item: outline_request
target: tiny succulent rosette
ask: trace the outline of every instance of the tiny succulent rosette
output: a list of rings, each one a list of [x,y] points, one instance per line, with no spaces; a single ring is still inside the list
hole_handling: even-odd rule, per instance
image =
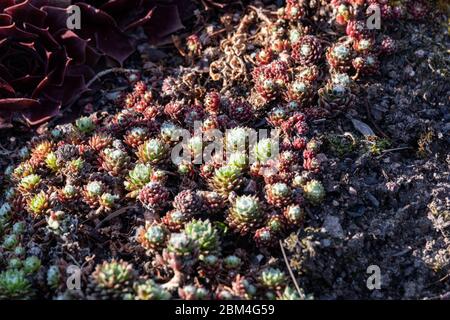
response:
[[[10,269],[4,271],[0,273],[0,299],[29,299],[33,297],[33,293],[30,281],[28,279],[25,272],[23,270],[15,269]]]
[[[170,235],[169,231],[165,225],[156,223],[154,223],[149,225],[138,230],[137,240],[145,249],[150,250],[158,250],[164,248]]]
[[[156,137],[155,139],[151,139],[146,141],[139,146],[137,154],[139,160],[143,163],[156,164],[160,163],[165,160],[167,153],[167,149],[165,143]]]
[[[337,83],[333,83],[329,82],[323,88],[319,89],[318,93],[319,99],[319,106],[323,108],[332,114],[338,113],[346,110],[353,107],[355,103],[355,95],[352,93],[350,88],[341,84]]]
[[[227,218],[227,222],[230,227],[237,232],[241,234],[246,234],[252,230],[256,229],[263,222],[264,218],[264,212],[261,204],[259,199],[254,196],[244,196],[237,197],[229,210]]]
[[[228,196],[230,192],[234,191],[240,188],[242,184],[242,170],[235,166],[227,165],[219,168],[215,170],[214,174],[210,180],[209,183],[212,189],[221,195]]]
[[[390,19],[397,16],[420,19],[429,8],[423,1],[316,1],[317,7],[306,1],[289,0],[276,12],[250,10],[220,13],[220,30],[201,29],[184,41],[175,40],[178,51],[186,58],[183,67],[167,67],[179,59],[164,59],[164,65],[154,62],[144,43],[138,50],[148,69],[144,74],[126,73],[133,90],[122,93],[112,104],[109,95],[104,109],[91,110],[103,104],[103,98],[87,106],[85,115],[69,124],[49,124],[10,160],[16,163],[6,168],[2,181],[0,216],[0,299],[23,299],[39,297],[103,299],[157,300],[174,299],[267,299],[296,300],[309,298],[301,289],[288,285],[287,273],[282,270],[279,245],[289,233],[302,237],[301,229],[309,224],[307,212],[324,203],[326,192],[322,182],[321,161],[326,158],[317,131],[325,116],[342,117],[353,110],[366,78],[380,72],[380,57],[395,51],[397,43],[389,37]],[[49,19],[61,16],[52,5],[31,7],[37,1],[24,1],[11,7],[0,5],[8,26],[1,27],[0,46],[8,54],[0,53],[0,84],[0,128],[9,126],[13,117],[19,114],[31,125],[45,122],[71,103],[85,88],[86,82],[93,74],[83,72],[72,78],[85,59],[98,53],[113,59],[117,53],[106,50],[115,42],[105,43],[100,36],[112,31],[90,30],[94,35],[85,39],[76,31],[55,32]],[[150,36],[150,43],[159,42],[182,26],[179,16],[187,9],[172,3],[161,6],[159,1],[96,1],[96,6],[89,9],[83,4],[83,13],[92,12],[91,18],[102,17],[100,22],[116,21],[118,36],[127,19],[120,9],[134,6],[144,10],[135,14],[141,18],[133,27],[142,26],[145,32],[157,25],[174,27],[163,35],[156,33]],[[60,259],[59,253],[68,251],[72,259],[84,265],[83,272],[89,272],[79,292],[65,290],[65,259]],[[19,69],[14,61],[21,55],[37,66],[28,75],[35,92],[20,90],[28,64]],[[380,8],[384,20],[382,30],[366,30],[367,9]],[[172,155],[180,145],[189,157],[172,162]],[[223,145],[221,150],[214,150],[209,159],[203,159],[213,141]],[[204,0],[204,6],[219,8],[227,1]],[[258,129],[271,129],[270,136],[260,134],[255,142],[252,135]],[[379,153],[383,141],[372,141],[370,152]],[[326,34],[317,29],[333,21],[338,25],[328,25],[334,31]],[[56,40],[51,48],[42,42],[44,37]],[[125,50],[114,59],[124,61],[129,52]],[[29,32],[19,42],[18,32]],[[217,23],[215,14],[210,17],[213,27]],[[65,85],[74,82],[69,93]],[[83,40],[70,46],[71,40]],[[32,49],[27,41],[33,39]]]
[[[131,292],[133,280],[135,279],[135,272],[132,265],[122,260],[113,260],[109,262],[105,261],[101,264],[97,265],[94,271],[91,275],[92,280],[89,284],[88,290],[90,298],[95,300],[102,299],[122,299]]]
[[[167,246],[163,252],[163,256],[166,262],[170,265],[173,270],[178,271],[189,271],[197,261],[199,257],[199,243],[195,240],[190,237],[185,233],[172,233]]]
[[[259,279],[260,284],[265,287],[269,289],[279,290],[285,286],[286,282],[286,275],[284,272],[277,268],[273,268],[269,267],[261,271],[261,273]]]
[[[303,190],[304,192],[305,198],[313,204],[315,205],[319,205],[324,200],[326,193],[326,192],[321,182],[316,180],[312,180],[307,182],[304,186]]]
[[[169,192],[166,187],[162,184],[158,182],[151,182],[147,184],[140,190],[138,198],[141,203],[146,209],[151,210],[160,210],[164,208],[167,204],[167,200],[169,196]]]
[[[171,293],[166,290],[152,280],[150,279],[145,281],[134,284],[134,300],[168,300],[172,297]]]
[[[309,65],[317,63],[321,59],[322,55],[322,46],[320,40],[316,37],[311,35],[307,35],[300,38],[299,40],[292,44],[292,52],[291,54],[293,59],[298,63],[302,65]]]
[[[219,250],[220,242],[219,235],[217,230],[209,220],[202,221],[198,220],[193,220],[185,225],[184,231],[188,237],[198,242],[200,253],[204,254],[213,253]]]
[[[130,191],[128,195],[129,197],[134,198],[138,195],[140,190],[147,184],[151,182],[154,171],[153,167],[148,164],[136,164],[134,168],[128,172],[128,176],[125,181],[124,184],[126,190]]]

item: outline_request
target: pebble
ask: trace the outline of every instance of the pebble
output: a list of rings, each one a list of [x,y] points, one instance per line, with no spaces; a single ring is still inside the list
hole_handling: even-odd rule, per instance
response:
[[[349,189],[349,193],[352,195],[357,195],[357,192],[355,188],[354,190],[354,188],[350,186]]]
[[[422,58],[426,56],[426,52],[424,50],[420,49],[416,51],[415,50],[415,54],[418,58]]]

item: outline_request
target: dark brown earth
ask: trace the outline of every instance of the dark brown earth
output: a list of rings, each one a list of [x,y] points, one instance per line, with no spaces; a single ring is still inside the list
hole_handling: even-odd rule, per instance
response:
[[[326,149],[326,166],[323,179],[328,192],[327,203],[321,208],[313,211],[314,218],[309,228],[299,235],[300,245],[296,245],[290,262],[299,271],[301,281],[307,292],[313,292],[316,298],[327,299],[436,299],[450,296],[450,241],[449,237],[450,215],[449,145],[450,139],[450,86],[448,70],[450,61],[448,53],[449,38],[442,27],[428,24],[406,24],[401,26],[395,37],[401,41],[403,50],[384,62],[381,76],[370,80],[361,97],[367,96],[367,104],[361,102],[354,116],[368,125],[380,136],[388,138],[391,145],[379,154],[372,154],[360,146],[353,151],[344,149],[340,158]],[[348,134],[358,141],[365,139],[347,118],[319,123],[315,129],[324,135],[325,140],[337,136],[349,145],[351,140],[342,136]],[[381,290],[367,290],[366,280],[370,275],[366,273],[368,265],[379,265],[382,277]],[[296,243],[294,237],[289,243]]]

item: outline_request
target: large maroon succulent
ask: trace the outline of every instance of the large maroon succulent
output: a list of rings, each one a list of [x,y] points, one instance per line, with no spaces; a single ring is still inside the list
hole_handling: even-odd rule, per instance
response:
[[[13,116],[21,115],[29,125],[36,125],[44,122],[58,114],[61,107],[70,106],[86,89],[86,82],[94,76],[93,69],[100,60],[122,64],[134,51],[134,46],[124,32],[141,25],[148,32],[150,42],[157,44],[179,29],[183,28],[180,17],[180,11],[185,16],[191,2],[187,0],[160,1],[128,0],[94,0],[90,1],[64,0],[0,0],[0,128],[9,127]],[[67,29],[67,21],[73,11],[67,9],[75,3],[81,10],[81,29]]]
[[[71,12],[67,11],[70,1],[46,0],[27,0],[23,1],[3,0],[0,5],[0,127],[10,126],[11,117],[16,113],[20,113],[30,125],[39,124],[58,114],[60,107],[69,105],[82,93],[86,90],[86,80],[93,76],[93,68],[103,55],[121,64],[134,50],[131,43],[108,14],[84,3],[79,3],[82,19],[82,28],[71,30],[67,28],[67,20]]]
[[[142,26],[148,37],[151,44],[156,45],[163,44],[171,41],[169,35],[185,27],[181,22],[193,14],[194,5],[192,0],[87,0],[86,2],[93,5],[114,17],[122,31],[127,31],[138,26]]]

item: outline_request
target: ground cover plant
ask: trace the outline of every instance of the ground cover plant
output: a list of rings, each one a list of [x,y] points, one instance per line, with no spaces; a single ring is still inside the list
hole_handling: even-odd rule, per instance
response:
[[[0,171],[0,299],[275,299],[284,300],[353,298],[416,298],[438,299],[448,297],[450,245],[448,237],[449,217],[449,68],[447,3],[440,1],[334,0],[238,1],[6,1],[0,5],[0,125],[2,129]],[[373,290],[367,281],[369,266],[380,269],[381,287]],[[70,29],[66,23],[74,7],[81,9],[81,28]]]

